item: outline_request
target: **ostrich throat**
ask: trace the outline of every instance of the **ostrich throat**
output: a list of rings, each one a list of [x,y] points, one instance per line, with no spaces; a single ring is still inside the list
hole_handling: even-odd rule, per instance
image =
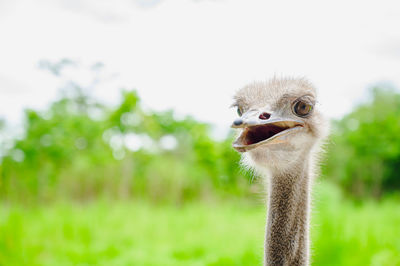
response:
[[[311,183],[311,178],[309,175],[309,160],[302,160],[285,172],[277,171],[272,171],[268,180],[268,200],[267,223],[265,245],[265,265],[308,265],[309,241],[308,222],[309,224],[309,211]]]

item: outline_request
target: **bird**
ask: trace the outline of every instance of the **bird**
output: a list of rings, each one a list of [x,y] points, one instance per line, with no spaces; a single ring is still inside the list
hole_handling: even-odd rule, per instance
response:
[[[234,102],[232,106],[237,108],[238,118],[234,120],[231,127],[237,129],[237,137],[232,144],[234,149],[241,153],[241,164],[245,167],[252,170],[264,181],[267,197],[267,215],[264,251],[264,265],[310,265],[310,239],[309,235],[311,200],[311,193],[313,182],[318,174],[318,167],[324,142],[329,133],[329,123],[318,108],[316,89],[306,78],[274,77],[270,80],[253,82],[238,90],[234,96]]]

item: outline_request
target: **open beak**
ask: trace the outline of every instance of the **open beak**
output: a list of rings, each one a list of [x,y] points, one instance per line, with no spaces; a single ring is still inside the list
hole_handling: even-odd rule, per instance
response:
[[[232,125],[233,128],[242,128],[242,131],[240,135],[233,144],[233,146],[237,151],[241,152],[245,152],[255,148],[262,145],[277,144],[288,143],[284,136],[294,132],[303,128],[305,123],[299,120],[295,120],[279,118],[274,118],[270,117],[272,118],[266,120],[256,119],[250,119],[236,120]]]

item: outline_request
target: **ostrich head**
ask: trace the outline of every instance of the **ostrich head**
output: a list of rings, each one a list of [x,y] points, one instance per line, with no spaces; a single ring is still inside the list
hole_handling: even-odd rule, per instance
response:
[[[317,143],[327,134],[327,125],[324,119],[316,107],[316,92],[313,86],[307,81],[303,79],[279,79],[275,78],[267,82],[257,82],[246,86],[238,91],[234,97],[234,105],[237,109],[239,117],[233,122],[232,127],[239,129],[239,134],[232,146],[238,151],[244,153],[243,159],[245,163],[257,169],[277,170],[282,172],[286,169],[291,169],[293,164],[306,160]]]

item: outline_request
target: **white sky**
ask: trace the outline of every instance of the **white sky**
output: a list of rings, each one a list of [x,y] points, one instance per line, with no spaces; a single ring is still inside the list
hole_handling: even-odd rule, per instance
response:
[[[144,103],[153,109],[162,110],[173,108],[180,114],[190,114],[201,120],[213,123],[222,131],[229,126],[236,112],[229,108],[234,91],[253,80],[265,80],[274,75],[306,76],[316,85],[320,93],[320,106],[329,117],[339,117],[350,110],[353,105],[365,97],[366,88],[378,82],[392,82],[397,88],[400,84],[400,5],[398,1],[288,1],[244,0],[240,1],[174,0],[116,0],[112,1],[90,0],[0,0],[0,117],[5,117],[10,124],[20,123],[23,109],[28,107],[43,109],[56,98],[60,81],[36,66],[39,61],[45,59],[52,61],[67,58],[89,65],[99,61],[105,64],[106,71],[119,74],[92,93],[108,103],[115,103],[119,98],[121,87],[137,89]],[[83,71],[76,78],[84,82],[91,77]]]

